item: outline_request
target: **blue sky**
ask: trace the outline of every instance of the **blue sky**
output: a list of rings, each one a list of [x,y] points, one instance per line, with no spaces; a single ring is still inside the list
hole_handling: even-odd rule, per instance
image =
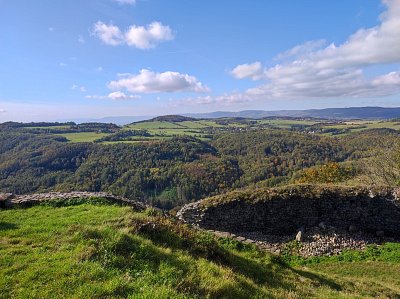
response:
[[[95,118],[107,116],[168,114],[225,110],[263,109],[267,110],[362,106],[400,106],[400,0],[354,0],[350,1],[288,0],[254,1],[236,0],[200,1],[178,0],[79,0],[62,1],[0,0],[0,122],[8,120],[26,121]]]

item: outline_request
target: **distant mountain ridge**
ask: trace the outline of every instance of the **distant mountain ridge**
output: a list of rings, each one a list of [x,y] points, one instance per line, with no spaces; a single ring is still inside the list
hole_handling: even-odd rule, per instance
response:
[[[347,108],[331,108],[319,109],[297,110],[279,110],[275,111],[257,110],[246,110],[237,112],[225,111],[219,111],[207,113],[183,113],[178,115],[152,116],[124,116],[106,117],[98,119],[79,119],[73,120],[77,123],[90,122],[113,123],[119,125],[125,125],[130,123],[155,119],[167,121],[168,117],[172,119],[180,117],[182,122],[184,117],[199,119],[205,118],[204,119],[229,117],[230,118],[235,117],[257,119],[268,117],[288,117],[303,118],[305,117],[342,120],[351,119],[387,119],[400,118],[400,107],[387,108],[383,107],[351,107]]]
[[[100,118],[95,118],[97,119],[91,118],[86,118],[72,119],[73,122],[78,123],[90,123],[94,122],[99,123],[112,123],[118,125],[125,125],[130,123],[137,122],[145,120],[148,120],[155,117],[154,115],[152,116],[111,116]],[[63,122],[66,120],[62,120]]]
[[[162,116],[159,116],[151,119],[148,121],[156,121],[173,122],[178,122],[191,121],[198,120],[195,118],[186,116],[178,115],[166,115]]]
[[[210,118],[233,117],[238,117],[259,119],[260,118],[277,116],[280,117],[306,117],[330,119],[387,119],[400,118],[400,107],[387,108],[381,107],[350,107],[348,108],[331,108],[319,109],[297,110],[280,110],[276,111],[254,110],[246,110],[237,112],[221,111],[206,113],[195,113],[181,114],[185,116],[197,118]]]

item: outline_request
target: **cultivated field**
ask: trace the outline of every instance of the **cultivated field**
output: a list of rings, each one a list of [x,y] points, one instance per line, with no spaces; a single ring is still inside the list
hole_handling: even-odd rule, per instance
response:
[[[104,144],[125,143],[132,143],[170,139],[179,136],[189,136],[204,140],[210,140],[216,134],[223,132],[235,132],[255,130],[276,129],[291,130],[314,134],[338,137],[370,129],[389,129],[400,130],[400,121],[383,121],[377,120],[367,121],[363,120],[341,121],[334,121],[319,119],[312,119],[308,118],[302,119],[284,118],[258,119],[246,119],[222,118],[220,119],[193,120],[187,121],[167,121],[153,120],[138,122],[121,127],[119,131],[146,131],[148,136],[137,135],[110,141],[105,140],[99,142]],[[60,133],[59,130],[67,130],[71,127],[64,125],[43,127],[34,126],[25,128],[31,130],[40,130],[48,134],[53,134],[65,137],[71,142],[75,143],[84,142],[93,142],[99,139],[110,135],[110,133],[94,132],[74,132]]]

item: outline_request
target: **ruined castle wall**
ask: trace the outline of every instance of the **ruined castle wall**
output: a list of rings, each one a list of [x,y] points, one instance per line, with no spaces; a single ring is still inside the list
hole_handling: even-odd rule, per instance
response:
[[[0,208],[27,207],[33,206],[47,201],[54,201],[56,200],[61,201],[65,200],[66,201],[76,199],[85,199],[102,198],[116,204],[131,206],[138,210],[142,210],[147,207],[145,205],[139,202],[104,192],[96,192],[76,191],[71,192],[57,192],[41,193],[21,195],[14,195],[10,193],[0,193]]]
[[[280,235],[291,234],[302,228],[317,226],[322,222],[340,229],[346,230],[352,225],[365,232],[372,233],[383,230],[387,236],[400,237],[400,201],[397,197],[398,190],[388,189],[375,193],[370,190],[361,190],[355,193],[353,189],[343,192],[336,189],[325,189],[321,192],[299,189],[291,190],[288,195],[283,196],[282,192],[272,193],[260,200],[245,200],[243,196],[224,202],[213,201],[209,203],[205,200],[185,206],[179,213],[179,217],[185,222],[197,225],[203,228],[231,232],[256,231]]]

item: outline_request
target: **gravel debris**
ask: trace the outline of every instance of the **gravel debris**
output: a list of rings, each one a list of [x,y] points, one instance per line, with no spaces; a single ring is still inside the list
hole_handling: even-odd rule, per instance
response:
[[[350,231],[340,231],[333,227],[323,224],[315,227],[304,229],[291,235],[282,236],[267,234],[260,232],[241,232],[236,234],[247,239],[254,240],[257,245],[263,249],[275,253],[279,253],[285,250],[289,244],[293,244],[300,231],[301,231],[301,242],[297,241],[298,247],[296,247],[299,255],[304,257],[319,256],[326,256],[337,255],[346,250],[364,250],[368,244],[382,244],[386,242],[393,242],[400,241],[385,237],[384,236],[383,232],[379,231],[375,235],[366,233],[359,231],[355,231],[354,227],[350,228]]]

